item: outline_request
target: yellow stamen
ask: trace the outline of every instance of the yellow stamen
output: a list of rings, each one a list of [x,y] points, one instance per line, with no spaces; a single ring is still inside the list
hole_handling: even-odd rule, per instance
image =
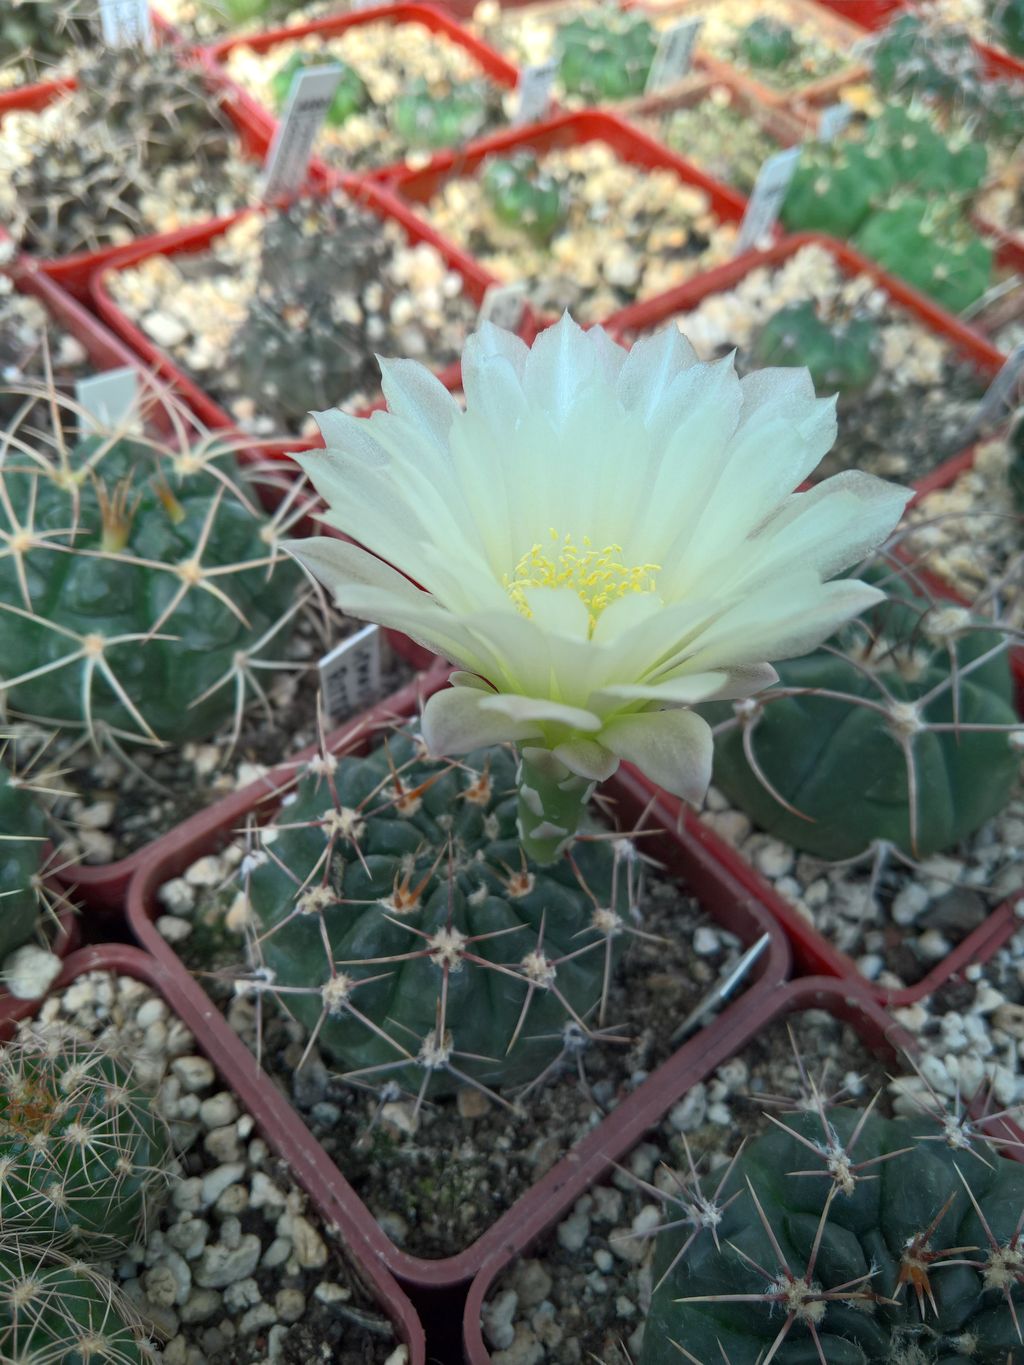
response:
[[[555,529],[551,528],[550,535],[553,546],[549,554],[540,543],[534,544],[519,560],[511,574],[504,574],[502,583],[518,610],[527,617],[532,616],[524,590],[533,587],[571,587],[588,608],[591,631],[602,611],[613,601],[629,593],[654,592],[656,584],[655,576],[662,566],[652,563],[631,566],[622,562],[622,545],[611,544],[599,550],[593,548],[589,537],[583,537],[579,547],[569,534],[560,537]]]

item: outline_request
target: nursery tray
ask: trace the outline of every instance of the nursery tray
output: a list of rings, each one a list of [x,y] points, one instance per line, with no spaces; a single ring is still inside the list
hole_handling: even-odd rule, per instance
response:
[[[726,1059],[737,1054],[774,1024],[801,1010],[823,1010],[853,1027],[863,1043],[878,1056],[890,1058],[913,1047],[912,1039],[880,1006],[857,987],[819,976],[790,982],[771,993],[761,993],[756,1000],[750,998],[728,1039],[710,1054],[693,1049],[685,1058],[678,1053],[679,1064],[671,1078],[671,1093],[660,1108],[651,1107],[645,1116],[647,1129],[655,1126],[669,1108],[683,1099],[693,1086],[708,1079]],[[467,1365],[487,1365],[492,1359],[482,1336],[481,1311],[499,1276],[517,1259],[557,1226],[572,1206],[561,1200],[554,1206],[533,1206],[511,1224],[504,1242],[480,1269],[470,1286],[463,1319],[464,1343]],[[632,1127],[629,1143],[609,1142],[601,1158],[590,1164],[587,1182],[573,1186],[576,1198],[612,1175],[616,1162],[643,1138],[644,1129]],[[615,1114],[602,1127],[615,1123]]]
[[[603,142],[623,161],[638,166],[672,171],[682,183],[701,189],[708,195],[710,208],[720,221],[739,223],[746,208],[746,198],[716,180],[616,114],[604,111],[589,110],[581,112],[560,114],[524,129],[511,129],[480,140],[460,152],[441,152],[423,169],[404,169],[396,174],[392,183],[396,195],[414,204],[425,204],[447,180],[473,175],[488,157],[523,150],[545,153],[593,142]],[[475,268],[493,285],[513,283],[496,279],[475,261]],[[634,307],[651,306],[668,296],[663,294]]]
[[[628,1150],[669,1106],[698,1057],[706,1067],[725,1059],[747,1033],[746,1020],[755,1003],[774,999],[790,968],[787,940],[758,901],[708,850],[704,840],[688,830],[676,833],[674,811],[656,799],[647,826],[662,832],[644,839],[644,849],[684,880],[717,922],[749,944],[767,932],[770,946],[759,964],[757,980],[715,1020],[670,1057],[596,1127],[570,1149],[566,1157],[470,1246],[448,1259],[429,1260],[403,1253],[375,1223],[368,1235],[375,1254],[400,1280],[423,1289],[455,1286],[468,1280],[484,1261],[503,1251],[513,1226],[537,1226],[567,1210],[597,1170]],[[169,973],[187,980],[190,992],[198,992],[180,958],[155,928],[158,888],[201,857],[224,846],[257,808],[269,814],[295,776],[297,762],[314,752],[310,748],[283,768],[189,820],[150,849],[128,889],[128,921],[135,938]],[[449,669],[444,664],[419,677],[389,699],[329,736],[332,751],[358,752],[367,746],[373,727],[414,714],[425,697],[445,684]],[[204,996],[206,1038],[216,1037],[217,1057],[230,1061],[230,1074],[256,1070],[252,1054],[221,1014]],[[627,823],[636,820],[650,803],[650,790],[626,767],[603,788]],[[357,1199],[341,1172],[307,1132],[304,1137],[321,1187],[345,1202]],[[260,1075],[247,1102],[254,1111],[270,1105],[279,1113],[287,1109],[289,1124],[301,1124],[298,1116],[267,1077]]]
[[[83,948],[70,956],[50,993],[64,989],[84,974],[101,971],[132,977],[150,987],[193,1034],[197,1048],[215,1068],[220,1086],[234,1094],[255,1121],[265,1141],[305,1191],[325,1226],[340,1230],[350,1262],[367,1291],[377,1300],[405,1347],[408,1365],[426,1365],[424,1330],[409,1300],[375,1254],[366,1210],[343,1186],[331,1187],[322,1180],[319,1153],[305,1128],[290,1109],[274,1102],[273,1095],[255,1081],[252,1058],[243,1064],[232,1050],[224,1051],[218,1031],[209,1028],[210,1002],[201,989],[186,974],[168,968],[162,961],[131,946],[119,943]],[[0,1042],[11,1036],[14,1019],[0,1020]],[[42,1002],[29,1002],[21,1018],[36,1012]]]
[[[249,35],[233,35],[201,49],[202,59],[225,79],[223,64],[234,48],[247,47],[258,53],[264,53],[281,43],[313,36],[328,40],[353,28],[375,23],[417,24],[462,49],[475,60],[494,84],[510,90],[515,89],[519,79],[519,69],[471,33],[441,6],[417,2],[373,5],[347,13]],[[247,118],[269,144],[279,123],[274,113],[236,81],[230,81],[232,88],[241,92]],[[394,171],[405,168],[403,162],[393,166],[383,165],[365,173],[376,179],[389,179]]]
[[[84,302],[88,302],[91,277],[126,249],[123,245],[111,245],[97,250],[54,258],[42,258],[31,252],[23,252],[21,259],[27,263],[31,261],[75,297]],[[230,83],[220,80],[215,83],[225,91],[226,97],[222,106],[238,133],[243,155],[248,159],[263,160],[269,147],[269,138],[246,107],[240,91]],[[25,87],[0,95],[0,121],[11,111],[40,111],[61,96],[77,88],[77,81],[71,78],[44,84]],[[145,235],[137,240],[141,243],[160,243],[178,233]],[[216,221],[226,224],[233,220],[233,216]]]

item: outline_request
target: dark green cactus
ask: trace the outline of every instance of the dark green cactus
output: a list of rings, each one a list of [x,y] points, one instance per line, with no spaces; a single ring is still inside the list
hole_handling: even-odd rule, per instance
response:
[[[596,1017],[633,900],[626,841],[580,839],[569,857],[544,869],[525,862],[517,839],[515,757],[507,748],[478,751],[457,762],[427,759],[415,734],[400,731],[364,758],[318,759],[275,825],[263,832],[263,848],[241,865],[253,918],[254,978],[315,1034],[319,1046],[352,1074],[398,1082],[420,1096],[451,1092],[467,1079],[492,1088],[530,1082],[562,1051],[564,1031]]]
[[[593,15],[582,15],[561,26],[558,32],[559,78],[567,93],[580,96],[592,103],[614,102],[643,94],[658,44],[657,36],[651,24],[641,17],[606,10]]]
[[[44,815],[26,786],[15,781],[8,769],[0,763],[0,961],[32,937],[38,925],[40,904],[37,885],[46,835]]]
[[[1014,504],[1018,512],[1024,515],[1024,408],[1017,413],[1014,425],[1008,438],[1009,457],[1008,480]]]
[[[784,66],[796,56],[799,50],[798,40],[789,26],[779,20],[766,16],[760,16],[747,25],[739,35],[738,50],[746,63],[757,69],[771,70]]]
[[[127,1299],[110,1280],[90,1266],[51,1249],[42,1250],[7,1236],[0,1240],[0,1360],[27,1365],[155,1365],[157,1357]]]
[[[997,41],[1015,55],[1024,57],[1024,0],[989,0],[989,7]]]
[[[943,195],[930,199],[912,194],[893,198],[888,206],[873,214],[854,237],[854,245],[889,271],[930,295],[951,313],[960,313],[979,299],[992,283],[993,248],[981,238],[956,204]]]
[[[259,287],[251,299],[248,314],[232,338],[228,359],[238,373],[240,391],[257,396],[260,406],[283,430],[302,423],[308,413],[333,407],[363,388],[375,389],[379,381],[373,336],[369,330],[371,310],[362,304],[365,289],[380,282],[389,253],[378,219],[339,193],[330,199],[303,199],[269,215],[263,230]]]
[[[27,59],[42,72],[69,51],[86,46],[97,39],[99,27],[95,17],[96,8],[82,0],[9,0],[0,16],[0,66],[11,61]]]
[[[407,86],[391,107],[390,116],[394,131],[409,147],[433,150],[460,145],[478,135],[484,127],[488,116],[488,91],[481,82],[471,82],[439,92],[432,89],[424,79],[418,79]]]
[[[706,1365],[753,1365],[768,1358],[788,1365],[1021,1365],[1024,1351],[1017,1323],[1024,1309],[1024,1246],[1019,1225],[1024,1208],[1024,1167],[963,1128],[930,1125],[927,1117],[889,1120],[870,1110],[822,1107],[813,1113],[788,1113],[781,1124],[745,1147],[715,1198],[717,1222],[698,1221],[703,1210],[693,1209],[687,1226],[660,1234],[654,1272],[657,1283],[639,1365],[677,1365],[684,1359]]]
[[[873,148],[858,142],[838,141],[825,144],[813,143],[803,147],[781,211],[781,217],[786,227],[793,231],[819,231],[842,238],[850,237],[864,222],[874,206],[890,187],[890,169],[887,161]]]
[[[558,232],[565,220],[567,209],[562,190],[556,180],[541,168],[534,153],[522,150],[507,157],[491,157],[484,165],[481,182],[486,199],[500,221],[523,232],[539,243],[546,243]]]
[[[936,126],[934,113],[927,106],[913,104],[909,108],[890,103],[870,125],[867,136],[867,151],[875,154],[887,164],[886,188],[912,187],[917,191],[967,196],[979,187],[986,177],[988,160],[984,143],[962,131],[946,138]]]
[[[259,514],[232,459],[214,448],[176,451],[146,441],[93,437],[51,455],[40,446],[29,459],[10,446],[0,459],[0,530],[22,546],[0,560],[0,697],[13,712],[87,730],[96,743],[102,735],[175,743],[206,737],[235,714],[251,658],[272,641],[276,651],[285,637],[301,576],[274,544],[275,527]]]
[[[897,15],[874,41],[871,53],[872,80],[881,93],[913,97],[933,97],[951,101],[962,100],[967,93],[981,87],[983,75],[982,63],[966,30],[956,25],[945,24],[913,12],[905,12]]]
[[[4,1233],[75,1251],[110,1255],[124,1249],[144,1233],[146,1220],[166,1190],[169,1146],[166,1128],[152,1111],[151,1096],[138,1085],[130,1071],[102,1049],[89,1047],[69,1038],[44,1045],[30,1034],[6,1046],[0,1054],[0,1220]]]
[[[807,301],[783,307],[764,325],[754,342],[753,355],[758,366],[800,366],[809,370],[816,389],[822,393],[854,394],[867,388],[877,372],[879,364],[879,338],[877,326],[870,318],[854,318],[846,321],[830,323],[821,318],[814,303]]]
[[[980,95],[973,103],[973,110],[977,113],[983,134],[997,142],[1014,147],[1024,139],[1024,80],[987,80],[982,87]]]
[[[295,52],[271,78],[271,92],[275,107],[280,112],[285,106],[295,74],[304,69],[322,66],[328,62],[341,66],[341,77],[325,117],[326,123],[331,126],[341,126],[354,114],[366,108],[369,102],[369,95],[364,82],[352,67],[313,53]]]
[[[997,813],[1008,802],[1020,763],[1009,730],[1017,723],[1009,665],[997,633],[974,622],[964,609],[933,606],[900,580],[883,583],[891,597],[834,636],[827,649],[779,665],[780,684],[755,700],[700,708],[713,724],[734,716],[738,724],[716,737],[713,782],[763,830],[802,850],[830,860],[857,856],[877,840],[889,841],[912,857],[924,857],[957,844]],[[814,696],[816,689],[838,695]]]

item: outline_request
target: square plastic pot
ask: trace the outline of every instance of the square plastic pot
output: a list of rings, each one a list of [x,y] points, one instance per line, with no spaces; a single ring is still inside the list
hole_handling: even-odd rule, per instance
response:
[[[824,1010],[853,1027],[862,1041],[878,1056],[893,1057],[901,1050],[913,1048],[911,1037],[871,999],[856,988],[824,978],[809,978],[789,983],[773,993],[748,1002],[747,1010],[728,1042],[728,1051],[724,1056],[717,1048],[712,1056],[694,1052],[676,1072],[667,1108],[681,1101],[694,1086],[710,1077],[721,1064],[789,1015],[807,1009]],[[484,1342],[481,1327],[482,1309],[497,1280],[510,1264],[556,1227],[567,1211],[565,1207],[532,1209],[510,1226],[506,1240],[479,1270],[468,1291],[463,1324],[465,1358],[469,1365],[488,1365],[492,1358]],[[617,1158],[643,1138],[642,1131],[636,1132],[627,1148],[608,1153],[606,1161],[591,1168],[587,1184],[576,1192],[577,1196],[610,1177]],[[648,1127],[654,1127],[665,1110],[650,1114]]]
[[[100,249],[57,258],[41,258],[29,252],[22,253],[22,262],[31,261],[76,298],[83,302],[89,302],[89,287],[93,275],[125,249],[119,245],[111,245]],[[240,92],[232,85],[211,75],[211,82],[224,91],[225,99],[222,107],[237,131],[243,156],[262,161],[269,147],[269,138],[258,122],[246,108]],[[0,94],[0,120],[14,110],[40,111],[61,96],[77,88],[77,82],[72,78],[22,88]],[[160,243],[178,234],[168,233],[139,238],[139,242]],[[226,225],[233,217],[217,220]]]
[[[324,1179],[322,1155],[292,1111],[274,1105],[265,1090],[253,1084],[254,1065],[238,1065],[236,1056],[223,1053],[218,1036],[206,1027],[210,1006],[206,995],[190,979],[168,969],[159,960],[125,943],[86,947],[70,956],[50,993],[62,990],[87,973],[101,971],[128,976],[149,986],[194,1035],[196,1047],[216,1069],[220,1088],[234,1093],[244,1111],[252,1115],[263,1139],[306,1193],[325,1226],[339,1228],[351,1264],[364,1288],[373,1296],[392,1323],[399,1341],[406,1346],[408,1365],[426,1365],[424,1331],[410,1301],[373,1252],[365,1210],[357,1200],[345,1198],[345,1191],[331,1187]],[[0,1042],[13,1032],[13,1020],[0,1020]],[[32,1002],[23,1017],[36,1013],[42,1002]]]
[[[373,23],[418,24],[441,39],[462,49],[475,60],[494,84],[508,90],[515,90],[519,79],[519,69],[496,51],[470,33],[442,6],[429,3],[410,2],[369,6],[344,14],[249,35],[230,36],[201,50],[203,59],[226,79],[222,64],[236,47],[247,47],[261,54],[284,42],[310,37],[326,40],[352,29]],[[240,91],[249,117],[269,143],[277,127],[277,116],[235,81],[231,87]],[[391,166],[384,164],[364,173],[375,179],[390,179],[393,173],[404,168],[404,162]]]
[[[707,194],[712,212],[723,222],[740,222],[747,202],[743,196],[714,179],[618,115],[601,110],[588,110],[578,113],[564,113],[523,129],[512,129],[478,141],[459,153],[441,152],[423,169],[403,169],[394,176],[393,187],[396,195],[414,206],[425,204],[447,180],[475,174],[487,157],[524,150],[544,153],[594,142],[605,142],[621,161],[637,166],[672,171],[682,183],[700,188]],[[491,285],[514,283],[500,280],[475,262],[475,267]],[[636,307],[653,306],[668,295],[660,295]],[[539,319],[541,326],[554,319]]]
[[[644,848],[671,872],[681,876],[717,923],[749,945],[767,932],[770,942],[758,965],[757,976],[743,995],[668,1059],[578,1143],[549,1172],[472,1244],[448,1259],[429,1260],[403,1253],[375,1223],[370,1236],[374,1252],[399,1280],[423,1290],[451,1287],[469,1280],[483,1262],[503,1249],[513,1227],[536,1224],[569,1208],[596,1171],[628,1150],[668,1108],[679,1090],[678,1077],[689,1075],[697,1057],[712,1065],[728,1056],[747,1029],[744,1022],[755,1004],[774,997],[788,974],[791,959],[785,937],[761,905],[689,829],[675,830],[675,811],[656,800],[644,827],[661,831],[644,839]],[[190,990],[197,990],[181,960],[155,928],[158,889],[200,857],[224,847],[254,811],[269,817],[296,775],[296,765],[314,751],[308,748],[280,769],[189,820],[150,849],[129,886],[127,908],[129,925],[136,940],[172,974],[188,980]],[[450,668],[443,665],[419,677],[389,699],[334,733],[328,741],[333,752],[361,752],[380,725],[416,714],[423,698],[444,685]],[[217,1008],[204,996],[208,1038],[216,1034],[218,1058],[231,1059],[230,1073],[255,1072],[254,1057]],[[604,787],[628,829],[649,804],[650,793],[633,772],[624,769]],[[357,1198],[341,1173],[308,1133],[305,1141],[318,1153],[320,1180],[344,1202]],[[261,1089],[261,1102],[289,1111],[289,1123],[302,1123],[267,1077],[261,1076],[252,1083]]]

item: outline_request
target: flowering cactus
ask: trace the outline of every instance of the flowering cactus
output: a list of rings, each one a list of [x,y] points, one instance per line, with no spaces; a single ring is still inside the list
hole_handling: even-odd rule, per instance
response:
[[[878,544],[892,530],[908,497],[905,490],[853,471],[825,481],[807,494],[793,494],[835,439],[834,400],[818,400],[806,370],[764,370],[739,379],[731,358],[705,365],[673,327],[624,350],[599,327],[584,332],[567,316],[532,345],[486,323],[468,342],[463,359],[465,410],[425,368],[411,362],[381,361],[388,411],[361,420],[338,412],[318,414],[327,449],[296,456],[328,504],[327,521],[359,538],[359,546],[328,537],[292,542],[288,548],[326,584],[349,613],[399,628],[456,663],[453,686],[429,698],[422,733],[433,753],[456,754],[510,739],[520,746],[518,829],[527,854],[542,864],[563,854],[592,792],[625,758],[666,789],[698,803],[711,778],[712,732],[688,706],[707,699],[748,695],[777,677],[768,661],[802,654],[883,594],[863,582],[826,580]]]

